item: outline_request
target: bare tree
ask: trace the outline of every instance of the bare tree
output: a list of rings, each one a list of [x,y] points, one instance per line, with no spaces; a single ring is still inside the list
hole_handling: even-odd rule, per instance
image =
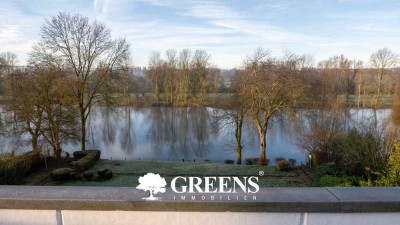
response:
[[[396,88],[396,92],[394,96],[394,99],[392,109],[392,119],[395,124],[400,124],[400,83],[398,83]]]
[[[71,79],[66,74],[62,74],[57,71],[46,69],[40,69],[33,74],[35,90],[32,91],[37,94],[35,100],[43,113],[42,124],[40,128],[40,132],[53,149],[54,155],[58,159],[61,155],[62,150],[61,145],[71,141],[75,141],[79,139],[77,126],[78,122],[76,116],[77,108],[74,102],[74,97],[72,91],[68,86],[69,82],[65,79]]]
[[[216,65],[213,65],[209,70],[210,77],[208,86],[210,87],[210,92],[213,93],[213,103],[215,103],[215,100],[219,91],[219,87],[221,82],[220,79],[219,73],[220,71]]]
[[[210,56],[206,51],[202,50],[196,50],[192,58],[191,65],[191,71],[189,79],[189,87],[192,93],[192,97],[196,98],[198,94],[200,94],[200,98],[202,102],[206,100],[207,88],[208,68],[209,64]]]
[[[162,74],[162,67],[164,63],[161,57],[159,52],[151,52],[149,59],[148,73],[147,74],[148,78],[150,82],[151,89],[154,94],[156,98],[156,102],[159,103],[160,99],[160,95],[162,90],[163,80],[164,78]]]
[[[363,77],[364,77],[362,69],[363,69],[363,62],[361,61],[355,61],[354,59],[353,65],[353,69],[354,75],[356,78],[356,84],[357,94],[356,92],[357,98],[357,108],[361,108],[360,107],[361,94],[362,86],[365,85],[365,78],[363,81]],[[365,96],[364,97],[365,99]]]
[[[14,84],[15,80],[15,76],[18,73],[14,73],[15,66],[17,62],[17,57],[14,53],[8,52],[3,52],[5,53],[0,53],[0,93],[1,95],[4,89],[5,89],[4,84],[5,86],[5,80],[10,78],[9,82]],[[12,91],[12,96],[14,99],[15,94],[14,90],[10,90]]]
[[[9,52],[3,52],[5,53],[0,53],[0,75],[4,75],[8,74],[12,73],[17,62],[17,58],[16,54]]]
[[[248,110],[249,115],[253,120],[258,132],[260,140],[260,163],[265,165],[267,161],[266,154],[266,136],[269,124],[272,118],[281,112],[289,113],[293,113],[294,107],[302,95],[304,88],[300,76],[299,70],[291,60],[281,61],[276,60],[269,57],[269,53],[261,48],[256,50],[253,56],[248,58],[245,62],[244,68],[245,74],[240,82],[240,88],[239,95],[244,107]]]
[[[321,109],[312,109],[307,112],[305,118],[307,122],[307,127],[303,128],[303,132],[299,136],[297,140],[297,146],[301,149],[309,153],[315,151],[333,154],[333,150],[330,148],[333,141],[341,135],[346,132],[346,121],[345,112],[347,107],[340,104],[331,104]]]
[[[240,96],[240,88],[239,90],[240,83],[239,83],[243,78],[244,75],[245,77],[244,71],[236,71],[235,77],[234,80],[234,85],[236,86],[234,94],[232,96],[232,105],[233,109],[231,112],[231,117],[233,118],[235,126],[235,136],[236,146],[237,160],[237,164],[241,164],[242,162],[242,152],[243,148],[242,141],[242,130],[245,114],[246,116],[246,110],[245,105],[242,98]]]
[[[186,104],[186,102],[189,96],[189,87],[190,67],[191,51],[188,49],[182,49],[179,54],[178,66],[179,72],[178,77],[178,85],[177,89],[178,95],[177,99],[180,104]]]
[[[86,138],[86,121],[91,112],[92,107],[106,96],[110,96],[107,90],[107,86],[111,81],[116,70],[130,58],[129,45],[125,39],[112,40],[110,30],[103,24],[97,21],[90,22],[88,18],[80,15],[71,15],[67,13],[60,13],[56,16],[53,16],[50,20],[46,20],[45,24],[41,28],[41,41],[34,47],[30,61],[33,64],[43,66],[49,66],[58,70],[65,70],[74,77],[73,82],[68,83],[73,92],[76,104],[79,108],[80,126],[81,133],[80,138],[81,150],[85,150]]]
[[[313,55],[309,54],[304,54],[299,57],[297,57],[298,67],[299,68],[303,70],[308,69],[312,69],[314,65],[315,61]]]
[[[16,75],[13,83],[7,81],[6,98],[10,98],[12,93],[11,90],[15,93],[13,101],[7,101],[5,108],[13,113],[13,125],[14,135],[22,135],[26,133],[30,134],[30,140],[33,152],[40,152],[43,138],[52,147],[56,158],[60,157],[61,151],[61,145],[69,141],[78,139],[77,134],[77,127],[76,108],[71,90],[68,86],[67,77],[58,71],[46,69],[40,69],[24,73],[20,72]]]
[[[323,94],[327,102],[336,101],[338,100],[339,95],[344,95],[344,102],[348,105],[349,95],[353,91],[354,85],[355,74],[351,71],[352,61],[347,58],[343,55],[338,56],[333,56],[326,60],[319,62],[319,66],[321,70],[323,83],[324,88],[323,89]]]
[[[13,125],[12,130],[13,136],[20,136],[26,133],[30,134],[32,151],[37,153],[40,151],[39,144],[39,139],[41,135],[41,130],[43,123],[44,112],[39,103],[38,98],[39,92],[36,91],[34,77],[26,73],[13,73],[8,76],[14,77],[11,79],[6,79],[5,98],[10,99],[5,106],[6,110],[12,112],[12,119],[11,121]]]
[[[237,157],[237,164],[242,164],[242,152],[243,148],[242,139],[242,129],[246,112],[246,108],[245,108],[240,95],[240,83],[244,78],[245,74],[243,70],[236,70],[234,76],[231,77],[232,90],[235,92],[230,96],[230,100],[227,105],[228,109],[219,110],[218,108],[214,108],[214,112],[213,117],[216,123],[215,123],[218,130],[224,130],[230,133],[233,131],[235,138],[235,149]]]
[[[170,49],[166,51],[166,54],[167,58],[165,64],[165,71],[164,90],[166,101],[169,103],[174,103],[176,99],[176,92],[177,64],[177,56],[176,50]]]
[[[397,64],[399,60],[399,55],[396,54],[387,48],[382,48],[384,49],[380,49],[376,52],[371,55],[370,60],[371,65],[373,68],[378,80],[378,82],[376,94],[374,101],[374,106],[377,107],[377,106],[382,89],[382,85],[383,77],[386,74],[387,70],[392,68],[397,65]]]
[[[151,52],[149,59],[149,63],[147,76],[151,85],[151,90],[155,97],[158,104],[161,99],[168,104],[186,105],[188,99],[196,100],[199,99],[202,103],[206,98],[209,85],[210,72],[214,70],[209,68],[209,62],[210,56],[205,50],[196,50],[192,56],[190,51],[186,49],[182,50],[178,56],[175,50],[170,49],[166,51],[166,59],[163,59],[159,52]]]

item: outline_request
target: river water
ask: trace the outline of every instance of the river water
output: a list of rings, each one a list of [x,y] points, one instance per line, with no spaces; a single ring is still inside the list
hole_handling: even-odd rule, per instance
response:
[[[220,115],[223,111],[210,108],[174,107],[153,107],[143,108],[121,107],[113,111],[98,107],[94,111],[88,122],[88,138],[87,149],[100,149],[102,153],[102,158],[109,159],[179,161],[198,161],[208,160],[216,162],[222,162],[227,159],[236,160],[234,132],[234,124],[220,120],[216,124],[216,115]],[[297,144],[307,126],[307,111],[297,112],[295,119],[281,118],[273,121],[267,135],[267,157],[273,162],[275,158],[280,157],[297,160],[297,164],[306,164],[307,153],[300,150]],[[29,151],[29,136],[25,134],[21,137],[13,135],[9,131],[12,124],[6,122],[4,111],[0,119],[0,153],[7,153],[13,149],[17,152]],[[259,144],[257,132],[251,121],[247,119],[243,126],[243,146],[242,159],[250,157],[259,157]],[[351,122],[356,123],[372,120],[376,118],[381,122],[391,114],[389,109],[378,109],[374,118],[373,109],[351,109],[348,113]],[[79,149],[79,143],[69,143],[63,145],[63,150],[71,153]]]

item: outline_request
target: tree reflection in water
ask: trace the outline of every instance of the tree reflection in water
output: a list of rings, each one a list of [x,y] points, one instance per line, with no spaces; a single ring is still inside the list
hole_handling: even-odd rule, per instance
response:
[[[103,117],[102,137],[103,142],[107,145],[113,145],[115,141],[116,137],[116,129],[115,122],[117,115],[113,114],[111,110],[109,108],[105,107],[106,108],[100,108],[100,112],[102,119]]]
[[[154,155],[167,154],[168,158],[175,159],[180,158],[188,160],[193,160],[197,158],[204,158],[210,150],[210,144],[209,140],[210,134],[210,121],[209,114],[206,108],[172,107],[156,107],[151,109],[147,119],[150,123],[150,126],[147,137],[152,145],[152,150]]]
[[[136,136],[133,127],[132,113],[131,112],[132,108],[130,107],[124,107],[123,109],[123,113],[122,117],[124,121],[125,126],[120,126],[119,128],[121,131],[120,139],[122,150],[124,150],[126,153],[131,155],[133,153],[136,146],[135,144],[136,142]]]
[[[87,129],[89,130],[87,147],[94,149],[101,149],[102,158],[145,160],[155,160],[194,161],[202,161],[206,159],[217,162],[222,162],[226,159],[236,160],[234,146],[235,141],[233,132],[226,132],[215,124],[212,113],[216,113],[213,108],[169,107],[147,107],[143,108],[119,107],[112,111],[99,107],[95,107],[88,120]],[[284,116],[274,121],[273,126],[267,136],[267,149],[271,161],[277,157],[293,158],[299,163],[306,163],[304,152],[300,151],[296,143],[299,136],[304,138],[304,133],[313,121],[319,123],[319,119],[312,117],[313,112],[309,110],[298,110],[297,115],[297,121],[290,120]],[[3,113],[0,123],[0,152],[6,153],[18,148],[17,152],[29,151],[29,137],[16,135],[12,131],[14,125],[6,120],[10,116]],[[258,140],[256,131],[251,121],[246,118],[243,127],[243,146],[242,159],[249,157],[258,157]],[[374,115],[370,109],[353,109],[344,116],[349,117],[346,123],[359,123]],[[70,143],[61,147],[71,153],[79,149],[79,143]],[[377,111],[379,121],[389,116],[391,110],[383,109]]]

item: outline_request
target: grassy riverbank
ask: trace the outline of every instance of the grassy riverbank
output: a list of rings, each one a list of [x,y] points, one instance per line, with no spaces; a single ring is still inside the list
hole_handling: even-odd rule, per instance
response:
[[[230,108],[229,101],[232,97],[232,93],[208,93],[206,98],[203,102],[198,98],[193,98],[189,100],[186,104],[180,105],[177,106],[207,106],[221,108]],[[374,95],[369,95],[357,97],[357,96],[353,94],[348,96],[346,101],[346,95],[338,95],[336,100],[343,103],[347,103],[349,107],[360,108],[372,108],[374,105]],[[143,95],[130,94],[129,105],[138,106],[157,106],[161,105],[166,104],[163,100],[163,94],[160,95],[160,102],[157,102],[155,96],[151,93],[147,93]],[[379,97],[378,104],[377,108],[388,108],[392,107],[393,101],[393,95],[384,95]],[[123,96],[118,100],[119,105],[124,105],[127,103],[127,99]],[[305,103],[305,107],[310,103]]]
[[[237,176],[241,177],[246,176],[259,176],[259,187],[300,187],[313,186],[312,180],[300,169],[295,169],[287,172],[279,171],[276,167],[272,166],[246,165],[233,165],[203,162],[199,163],[195,163],[147,161],[132,161],[100,160],[90,170],[95,171],[99,169],[111,169],[114,175],[112,179],[104,181],[88,181],[80,180],[69,181],[62,183],[56,183],[49,178],[50,171],[35,172],[25,179],[25,184],[30,185],[56,185],[79,186],[115,186],[136,187],[138,184],[138,178],[150,172],[159,174],[167,180],[168,185],[174,176],[195,176],[199,177],[210,176]]]

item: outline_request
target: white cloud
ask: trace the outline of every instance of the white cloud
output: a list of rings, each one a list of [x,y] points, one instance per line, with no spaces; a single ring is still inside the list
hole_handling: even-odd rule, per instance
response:
[[[244,57],[260,46],[271,50],[273,54],[278,54],[285,50],[291,50],[298,53],[311,52],[319,59],[330,56],[327,54],[348,54],[357,58],[361,57],[368,58],[370,53],[380,47],[389,46],[395,51],[398,45],[397,40],[400,33],[397,28],[400,13],[393,7],[387,10],[377,7],[369,9],[368,13],[356,7],[340,9],[343,11],[324,9],[319,9],[318,13],[310,15],[309,12],[294,12],[297,10],[301,11],[301,5],[291,1],[276,2],[272,1],[256,1],[249,3],[243,7],[238,5],[239,1],[187,0],[104,0],[82,1],[78,0],[60,1],[43,0],[38,3],[30,4],[21,0],[0,0],[0,51],[9,51],[16,52],[22,64],[32,46],[39,39],[40,27],[45,19],[62,11],[81,14],[92,19],[97,19],[105,23],[112,31],[113,37],[123,36],[131,43],[134,63],[142,66],[146,65],[149,52],[153,50],[163,52],[167,49],[200,48],[207,50],[217,64],[224,68],[239,65]],[[289,13],[299,13],[289,19],[281,15],[290,16]],[[316,4],[306,8],[312,11],[317,9]],[[354,1],[352,4],[361,4]]]
[[[182,14],[188,16],[200,18],[205,19],[237,19],[235,18],[241,17],[240,14],[225,6],[217,3],[215,2],[201,2],[194,4],[187,8]]]
[[[317,39],[316,37],[312,37],[299,33],[291,32],[279,27],[274,26],[268,23],[268,21],[262,20],[259,21],[255,20],[248,20],[241,14],[232,9],[217,2],[211,1],[201,2],[190,5],[182,14],[186,16],[204,19],[209,23],[216,26],[229,29],[233,31],[261,38],[265,41],[277,41],[281,42],[290,41],[311,41]],[[286,6],[281,5],[276,8],[283,10]]]
[[[19,38],[18,31],[18,25],[4,25],[0,30],[0,40],[6,41],[15,40],[17,38]]]
[[[21,27],[17,25],[5,25],[0,28],[0,46],[2,46],[1,51],[6,52],[12,52],[17,54],[17,56],[22,56],[24,57],[19,57],[19,62],[23,64],[25,64],[26,58],[26,52],[30,50],[34,42],[34,40],[28,40],[24,38],[24,34],[21,30]]]
[[[109,0],[94,0],[93,3],[94,14],[95,14],[97,18],[104,18],[107,14],[109,12],[110,4],[111,6],[111,1]]]

